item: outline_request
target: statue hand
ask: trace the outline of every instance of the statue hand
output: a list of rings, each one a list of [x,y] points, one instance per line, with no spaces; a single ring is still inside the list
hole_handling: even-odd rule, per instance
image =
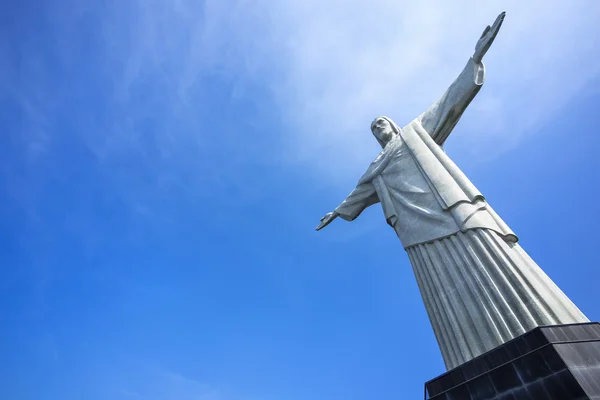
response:
[[[331,212],[326,214],[323,218],[321,218],[320,223],[315,230],[319,231],[330,223],[336,218],[340,215],[335,212]]]
[[[475,62],[480,63],[486,53],[493,42],[502,24],[505,17],[505,12],[502,12],[496,19],[492,26],[487,26],[481,36],[476,45],[474,55],[473,53],[473,58]]]

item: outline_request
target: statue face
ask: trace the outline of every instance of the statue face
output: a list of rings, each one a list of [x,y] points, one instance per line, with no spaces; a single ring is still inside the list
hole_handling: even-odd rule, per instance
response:
[[[390,123],[386,119],[382,118],[378,118],[373,121],[371,128],[372,132],[379,141],[386,143],[390,141],[394,136],[395,132]]]

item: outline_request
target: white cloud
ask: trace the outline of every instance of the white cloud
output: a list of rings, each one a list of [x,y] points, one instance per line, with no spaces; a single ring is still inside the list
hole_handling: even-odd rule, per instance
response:
[[[146,364],[124,360],[120,361],[126,363],[126,368],[121,364],[121,369],[113,368],[109,373],[109,380],[105,383],[114,398],[126,400],[136,400],[140,399],[149,400],[258,400],[263,398],[245,394],[241,395],[235,394],[230,390],[222,390],[206,384],[192,377],[184,375],[179,372],[169,370],[155,364]]]
[[[534,132],[556,111],[584,89],[600,73],[600,65],[594,61],[598,51],[600,4],[597,0],[564,1],[560,0],[492,0],[488,1],[460,0],[302,0],[268,1],[264,0],[148,1],[138,0],[130,3],[114,2],[107,7],[102,22],[106,68],[113,79],[116,107],[127,113],[114,116],[102,134],[86,139],[100,158],[124,145],[128,151],[142,140],[135,122],[156,111],[158,104],[139,94],[147,89],[164,112],[162,133],[155,139],[163,157],[181,148],[195,149],[211,145],[213,129],[203,114],[206,77],[214,77],[228,83],[230,100],[253,99],[257,85],[275,100],[284,128],[280,138],[287,151],[273,150],[288,162],[313,166],[316,172],[356,178],[379,149],[369,133],[369,125],[374,115],[388,115],[401,124],[409,121],[437,99],[463,67],[485,25],[492,23],[499,11],[507,10],[506,22],[486,58],[487,83],[465,115],[450,142],[453,150],[472,154],[498,155]],[[61,19],[74,22],[87,14],[83,5]],[[72,23],[71,36],[77,35],[78,24]]]
[[[115,384],[118,389],[114,390],[117,398],[131,400],[143,399],[152,400],[220,400],[227,398],[221,392],[210,386],[176,372],[171,371],[153,366],[148,365],[125,371],[120,371],[117,381],[109,383]]]
[[[182,65],[182,73],[178,75],[178,93],[186,93],[193,85],[194,77],[205,68],[216,70],[238,81],[232,96],[245,96],[248,82],[260,82],[268,87],[277,101],[287,129],[282,135],[287,160],[315,166],[319,172],[342,174],[360,172],[378,149],[368,130],[372,117],[383,114],[391,116],[401,124],[416,116],[439,97],[463,67],[485,25],[491,24],[500,11],[507,10],[507,17],[501,32],[486,58],[488,75],[485,87],[464,117],[453,140],[455,147],[470,154],[498,155],[537,130],[553,112],[563,106],[600,72],[600,65],[591,60],[598,49],[600,3],[594,0],[567,2],[556,0],[532,1],[509,0],[479,1],[343,0],[290,0],[283,2],[249,0],[224,3],[208,0],[202,10],[189,8],[196,2],[181,0],[174,7],[182,17],[176,22],[189,25],[191,36]]]
[[[592,55],[598,51],[600,4],[596,1],[443,1],[301,1],[289,1],[273,21],[280,53],[288,68],[279,95],[287,118],[294,123],[290,147],[302,162],[317,163],[321,170],[358,173],[378,149],[368,130],[372,117],[383,114],[395,118],[399,124],[407,122],[436,100],[461,70],[486,24],[491,24],[500,11],[507,10],[505,24],[486,58],[488,76],[485,87],[464,117],[453,140],[458,142],[458,147],[473,154],[498,154],[533,132],[557,109],[563,106],[600,72],[600,64],[593,62]]]

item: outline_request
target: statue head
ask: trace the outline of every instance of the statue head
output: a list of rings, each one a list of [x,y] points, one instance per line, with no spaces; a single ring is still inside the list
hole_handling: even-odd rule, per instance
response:
[[[373,134],[383,149],[394,137],[400,134],[400,128],[390,119],[386,117],[382,116],[375,118],[371,125],[371,130]]]

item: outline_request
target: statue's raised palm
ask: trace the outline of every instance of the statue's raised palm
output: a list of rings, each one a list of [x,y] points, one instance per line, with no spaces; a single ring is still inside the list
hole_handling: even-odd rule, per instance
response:
[[[484,56],[490,47],[498,33],[501,26],[505,17],[505,12],[502,12],[495,20],[492,26],[487,25],[476,45],[475,50],[473,57],[474,61],[478,63],[481,62]]]

